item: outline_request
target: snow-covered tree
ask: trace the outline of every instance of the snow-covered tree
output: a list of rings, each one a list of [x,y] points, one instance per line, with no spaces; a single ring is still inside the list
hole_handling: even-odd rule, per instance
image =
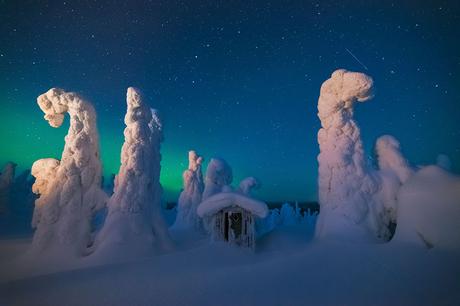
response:
[[[70,116],[70,126],[67,134],[61,160],[51,159],[42,159],[35,162],[32,168],[32,175],[37,179],[33,186],[33,191],[41,196],[36,200],[32,225],[36,228],[32,245],[32,252],[59,250],[63,254],[69,254],[69,256],[80,256],[85,254],[87,247],[90,243],[90,223],[93,212],[104,205],[106,197],[100,187],[101,179],[101,166],[99,148],[99,140],[96,123],[96,114],[93,106],[75,93],[54,88],[36,98],[38,105],[45,114],[45,118],[52,127],[60,127],[67,112]]]
[[[375,151],[378,161],[378,166],[379,170],[374,175],[379,183],[379,189],[374,198],[374,206],[372,210],[374,214],[375,222],[377,229],[377,235],[387,241],[391,235],[389,228],[391,223],[396,223],[397,215],[397,194],[401,186],[413,175],[414,171],[410,166],[408,162],[401,153],[400,144],[393,136],[385,135],[378,138],[375,147]]]
[[[0,214],[6,213],[9,203],[10,189],[14,180],[16,164],[12,162],[7,162],[9,163],[6,163],[1,173],[0,174]]]
[[[260,188],[260,185],[257,179],[253,177],[247,177],[240,182],[237,192],[239,192],[243,194],[248,195],[250,196],[253,189],[254,190]]]
[[[401,152],[400,144],[397,139],[390,135],[383,135],[377,139],[376,143],[375,150],[378,160],[378,167],[380,171],[386,171],[393,172],[397,177],[401,184],[407,181],[408,178],[413,174],[414,170],[410,166],[408,162],[404,157]]]
[[[205,187],[202,198],[204,200],[213,195],[222,191],[225,186],[229,186],[232,182],[233,179],[232,170],[225,160],[218,158],[212,158],[209,163],[207,168],[205,182]]]
[[[120,251],[125,255],[131,254],[136,255],[151,250],[154,244],[160,248],[169,247],[171,243],[166,225],[161,214],[161,201],[162,189],[159,181],[161,165],[160,144],[162,140],[161,124],[156,113],[145,104],[138,90],[130,87],[127,91],[127,112],[125,116],[126,127],[124,131],[125,140],[121,152],[121,164],[119,172],[115,179],[114,193],[108,201],[108,213],[103,227],[96,239],[96,252],[115,255]]]
[[[188,157],[189,161],[188,169],[183,172],[183,180],[184,188],[179,197],[177,208],[177,216],[173,226],[176,228],[190,228],[201,229],[202,225],[201,219],[197,214],[196,210],[201,201],[204,185],[203,177],[201,169],[203,158],[194,151],[189,151]]]
[[[288,226],[297,224],[298,222],[298,217],[300,217],[296,214],[296,210],[288,203],[284,203],[281,208],[280,213],[281,219],[281,223]]]
[[[319,200],[321,208],[316,227],[316,237],[336,236],[353,240],[371,241],[377,239],[389,240],[391,234],[389,228],[390,222],[396,221],[396,195],[400,187],[412,175],[413,171],[401,153],[399,143],[394,137],[387,135],[380,137],[376,144],[376,150],[379,170],[372,168],[365,157],[359,129],[353,118],[353,107],[356,102],[364,102],[372,98],[373,81],[370,77],[362,73],[337,70],[332,74],[331,78],[323,83],[318,103],[318,113],[322,127],[318,133],[318,141],[320,146],[319,163]]]
[[[318,157],[319,165],[319,201],[321,209],[316,228],[316,237],[335,236],[346,237],[353,240],[373,240],[373,231],[371,222],[369,205],[372,201],[371,196],[377,191],[378,186],[374,178],[369,175],[369,167],[365,158],[359,129],[353,118],[353,107],[356,102],[365,102],[372,98],[373,82],[371,78],[363,73],[351,72],[344,70],[336,70],[330,78],[322,84],[318,105],[318,115],[321,121],[322,128],[318,131],[318,140],[320,147],[320,153]]]
[[[30,170],[25,170],[16,177],[11,187],[10,199],[10,208],[13,213],[18,217],[22,219],[26,219],[30,215],[33,210],[33,205],[35,198],[34,194],[32,192],[33,179],[30,174]],[[30,227],[30,220],[28,224]]]
[[[301,223],[306,224],[311,227],[313,227],[316,223],[316,221],[318,214],[317,212],[312,212],[310,208],[308,208],[304,213],[302,217]]]

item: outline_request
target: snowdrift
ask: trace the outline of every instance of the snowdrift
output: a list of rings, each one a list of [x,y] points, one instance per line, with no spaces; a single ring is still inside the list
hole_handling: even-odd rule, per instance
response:
[[[440,167],[436,166],[427,166],[417,172],[402,186],[397,195],[398,201],[397,224],[395,236],[393,239],[396,242],[405,242],[424,246],[428,248],[455,249],[460,251],[460,177],[449,173]]]

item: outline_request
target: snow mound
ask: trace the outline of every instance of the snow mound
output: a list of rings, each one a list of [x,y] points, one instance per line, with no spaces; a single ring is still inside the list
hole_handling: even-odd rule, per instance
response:
[[[398,195],[398,211],[396,232],[393,241],[402,241],[426,246],[428,248],[447,248],[460,250],[460,177],[449,173],[438,166],[428,166],[423,168],[413,175],[400,189]]]
[[[200,217],[208,217],[227,207],[238,206],[248,211],[261,218],[265,218],[268,214],[269,211],[267,205],[263,202],[253,199],[239,193],[233,192],[221,192],[210,197],[203,201],[198,207],[197,212]]]

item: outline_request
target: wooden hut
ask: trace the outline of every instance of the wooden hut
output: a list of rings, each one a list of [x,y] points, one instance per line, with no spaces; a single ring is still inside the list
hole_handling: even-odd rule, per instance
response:
[[[250,198],[243,194],[232,192],[224,192],[211,196],[200,204],[197,210],[199,216],[208,220],[212,239],[216,241],[225,241],[232,245],[254,249],[256,233],[255,224],[255,218],[265,218],[268,214],[268,208],[266,204],[260,201]]]

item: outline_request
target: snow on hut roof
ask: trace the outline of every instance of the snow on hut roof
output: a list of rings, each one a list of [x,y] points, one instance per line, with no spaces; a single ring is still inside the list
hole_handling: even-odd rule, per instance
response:
[[[261,218],[265,218],[268,214],[268,209],[267,205],[263,202],[250,198],[242,194],[233,192],[222,192],[214,195],[208,198],[201,203],[197,208],[197,212],[200,217],[208,216],[212,215],[225,208],[233,206],[238,206],[246,210],[247,210]]]

